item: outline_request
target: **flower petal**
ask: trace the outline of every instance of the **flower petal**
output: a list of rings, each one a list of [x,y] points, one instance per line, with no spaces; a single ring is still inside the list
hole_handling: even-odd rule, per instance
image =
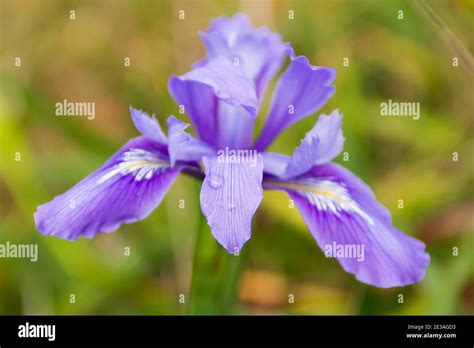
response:
[[[240,134],[242,129],[247,130],[250,126],[252,130],[258,103],[253,83],[247,79],[240,68],[234,66],[226,59],[213,59],[203,66],[193,70],[179,77],[174,75],[169,82],[169,91],[177,103],[184,106],[186,112],[190,117],[199,137],[204,141],[219,148],[238,142],[237,147],[244,148],[249,145],[243,143],[234,133]],[[236,127],[229,133],[225,127],[229,122],[229,118]]]
[[[237,36],[242,33],[252,30],[251,22],[248,16],[243,13],[238,13],[233,17],[221,16],[214,19],[210,23],[208,31],[221,33],[230,43],[234,42]]]
[[[263,151],[281,131],[301,119],[315,112],[323,106],[335,91],[335,87],[331,85],[335,78],[335,69],[324,67],[318,67],[310,65],[308,59],[304,56],[295,56],[292,48],[288,46],[291,60],[290,64],[286,71],[282,74],[278,82],[274,95],[270,112],[260,136],[255,144],[256,150]]]
[[[264,173],[270,175],[275,176],[279,178],[284,178],[286,169],[288,164],[292,157],[286,155],[270,152],[261,152],[264,168]]]
[[[307,133],[300,146],[296,149],[291,157],[277,153],[267,152],[262,152],[264,167],[264,173],[270,175],[285,179],[295,177],[308,172],[313,166],[323,164],[329,162],[342,151],[344,139],[341,128],[342,119],[337,110],[332,112],[329,116],[322,114],[313,128]]]
[[[313,128],[308,132],[298,148],[294,152],[286,168],[284,174],[285,178],[294,177],[305,173],[310,170],[313,166],[323,164],[329,162],[341,152],[343,148],[344,139],[341,128],[342,118],[337,110],[328,115],[322,114]]]
[[[221,156],[203,157],[203,161],[206,175],[202,187],[200,197],[202,211],[206,217],[214,238],[230,253],[238,253],[243,245],[251,237],[251,220],[262,199],[262,172],[263,166],[261,156],[255,153],[255,157],[251,159],[241,156],[229,157]]]
[[[168,142],[154,114],[151,118],[146,112],[136,109],[130,106],[130,111],[132,119],[137,129],[144,137],[148,139],[153,140],[161,144],[165,144]]]
[[[253,81],[256,87],[257,95],[260,99],[268,82],[280,68],[283,64],[286,53],[285,46],[279,34],[272,32],[266,28],[252,28],[248,17],[243,14],[238,14],[231,18],[227,17],[219,17],[212,22],[207,33],[200,33],[208,52],[207,56],[194,66],[199,66],[216,57],[226,57],[234,62],[237,58],[243,70],[248,78]]]
[[[218,113],[217,111],[218,132],[215,138],[214,143],[215,147],[219,149],[224,149],[225,147],[229,147],[233,149],[245,149],[250,147],[253,137],[253,133],[255,121],[255,116],[249,113],[246,109],[223,102],[218,102],[217,107]]]
[[[185,130],[189,125],[177,119],[173,116],[170,116],[167,121],[169,138],[168,143],[168,151],[171,165],[174,166],[177,161],[192,162],[200,162],[204,155],[214,155],[216,151],[212,147],[205,143],[188,134]]]
[[[390,214],[387,209],[378,203],[369,187],[351,172],[336,164],[325,164],[314,168],[306,175],[290,180],[280,180],[270,179],[264,182],[264,187],[287,191],[300,211],[307,225],[319,246],[329,256],[335,256],[345,271],[354,274],[359,281],[375,286],[385,288],[413,284],[423,279],[430,257],[425,251],[425,245],[420,241],[402,233],[392,226]]]
[[[37,229],[44,235],[50,235],[69,240],[75,240],[80,236],[90,238],[101,232],[113,232],[123,223],[131,223],[142,219],[149,215],[159,204],[179,172],[181,168],[171,168],[165,155],[161,152],[159,144],[142,137],[138,137],[130,141],[109,159],[104,165],[63,194],[59,195],[49,202],[38,207],[34,216]]]

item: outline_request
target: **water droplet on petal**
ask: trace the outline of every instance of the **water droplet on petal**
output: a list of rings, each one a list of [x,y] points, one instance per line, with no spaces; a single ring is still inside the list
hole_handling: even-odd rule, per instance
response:
[[[224,183],[224,178],[220,175],[215,174],[211,174],[208,181],[209,186],[214,189],[218,189],[222,187]]]

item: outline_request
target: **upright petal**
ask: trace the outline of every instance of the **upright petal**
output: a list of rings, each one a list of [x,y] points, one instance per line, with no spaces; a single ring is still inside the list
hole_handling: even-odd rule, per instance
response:
[[[257,95],[260,99],[268,82],[281,67],[285,57],[285,45],[282,41],[279,34],[272,32],[266,28],[252,28],[249,18],[243,14],[238,14],[231,18],[225,17],[220,17],[214,20],[206,33],[200,33],[208,52],[208,56],[194,66],[199,66],[216,57],[226,57],[234,62],[237,60],[248,78],[253,81],[256,87]]]
[[[233,105],[223,102],[217,102],[217,115],[218,131],[214,140],[214,146],[219,149],[224,149],[225,147],[229,147],[233,149],[244,149],[249,148],[253,139],[253,133],[255,121],[255,116],[242,107]]]
[[[143,137],[138,137],[130,141],[109,159],[104,165],[63,194],[57,196],[51,201],[38,207],[34,216],[37,229],[45,235],[50,235],[69,240],[75,240],[79,237],[93,238],[98,233],[115,231],[123,223],[131,223],[142,219],[149,215],[159,204],[179,172],[181,168],[171,168],[165,155],[161,152],[159,144]]]
[[[264,170],[263,168],[264,173],[279,178],[284,178],[286,169],[288,164],[292,157],[286,155],[270,152],[262,152],[261,155],[262,155]]]
[[[154,114],[151,118],[146,112],[136,109],[130,106],[130,111],[132,119],[137,129],[144,137],[148,139],[153,140],[161,144],[165,144],[168,142]]]
[[[298,148],[296,148],[292,156],[283,155],[278,153],[266,152],[262,152],[264,167],[264,173],[281,178],[285,179],[299,176],[309,171],[313,166],[323,164],[329,162],[342,151],[344,139],[342,132],[341,125],[342,119],[337,110],[328,115],[321,115],[314,127],[308,132]]]
[[[385,288],[413,284],[423,279],[430,259],[429,255],[425,252],[425,245],[420,241],[402,233],[392,226],[390,214],[387,209],[378,203],[369,187],[351,172],[336,164],[325,164],[313,168],[310,172],[300,177],[288,180],[269,179],[263,183],[265,188],[286,190],[300,211],[307,225],[319,246],[328,256],[335,257],[346,272],[354,274],[359,281],[375,286]]]
[[[342,118],[337,110],[328,115],[321,115],[315,125],[306,135],[301,144],[295,151],[285,170],[285,178],[294,177],[303,174],[310,170],[313,166],[323,164],[329,162],[341,152],[343,148],[344,139],[341,128]]]
[[[219,153],[219,156],[203,157],[203,161],[206,175],[202,186],[200,198],[202,211],[206,217],[214,238],[230,253],[238,253],[243,245],[251,237],[251,220],[262,199],[262,171],[263,167],[261,156],[254,152],[248,152],[247,155],[229,152],[230,153]]]
[[[315,112],[323,106],[335,91],[335,87],[331,85],[335,78],[335,69],[324,67],[318,67],[310,65],[308,59],[303,56],[295,56],[292,48],[288,46],[291,60],[290,64],[286,71],[282,74],[278,82],[273,98],[270,112],[263,129],[255,144],[257,150],[262,151],[268,146],[281,131],[301,119]]]
[[[232,44],[241,33],[247,32],[252,30],[251,22],[248,16],[243,13],[239,13],[232,17],[223,16],[213,19],[210,24],[208,31],[211,32],[217,32],[223,35],[228,43]]]
[[[244,148],[250,145],[243,142],[236,134],[241,134],[243,129],[247,130],[253,126],[258,103],[253,84],[243,73],[241,69],[225,59],[213,59],[206,64],[179,77],[175,76],[170,79],[169,84],[170,93],[178,104],[183,105],[193,124],[200,138],[207,143],[219,148],[233,144],[239,148]],[[230,131],[227,126],[231,122],[236,127]]]
[[[185,130],[189,125],[177,119],[173,116],[170,116],[167,121],[169,138],[168,143],[168,151],[171,165],[174,166],[177,161],[190,162],[200,162],[204,155],[213,155],[217,152],[212,147],[187,133]]]

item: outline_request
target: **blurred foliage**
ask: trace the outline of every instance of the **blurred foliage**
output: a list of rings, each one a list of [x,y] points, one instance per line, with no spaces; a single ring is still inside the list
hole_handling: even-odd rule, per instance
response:
[[[0,170],[0,243],[38,243],[39,261],[0,259],[0,314],[133,314],[238,313],[335,314],[474,314],[473,229],[473,141],[474,79],[464,65],[451,66],[456,53],[414,3],[401,0],[212,1],[208,0],[180,1],[31,1],[0,0]],[[199,208],[199,181],[180,176],[158,209],[144,221],[120,227],[120,231],[73,243],[41,235],[34,227],[33,213],[38,205],[63,192],[104,162],[118,147],[137,134],[128,114],[129,103],[157,115],[162,125],[169,114],[178,115],[178,109],[167,92],[167,80],[171,75],[185,73],[205,52],[198,35],[214,16],[246,12],[256,25],[269,26],[293,44],[297,53],[307,55],[313,63],[337,68],[336,93],[322,112],[339,108],[344,115],[345,151],[349,152],[349,161],[337,160],[363,178],[374,190],[379,200],[391,210],[394,224],[403,231],[425,241],[432,259],[425,280],[411,287],[380,290],[358,282],[331,259],[326,259],[312,238],[297,210],[288,208],[288,196],[279,192],[267,192],[255,217],[252,236],[239,258],[227,254],[213,239]],[[471,53],[474,49],[474,2],[469,0],[436,0],[427,2]],[[421,102],[421,119],[379,117],[380,103],[388,100]],[[96,102],[96,119],[55,117],[55,103],[63,100]],[[272,150],[290,154],[317,119],[315,114],[292,127],[272,146]],[[272,94],[268,93],[257,126],[261,129]],[[186,20],[178,20],[178,11],[184,9]],[[69,20],[69,10],[76,10],[76,20]],[[22,67],[14,67],[15,57],[21,57]],[[131,67],[123,66],[124,57],[130,57]],[[397,208],[399,198],[405,200],[403,209]],[[350,59],[349,67],[343,67],[344,56]],[[288,20],[289,11],[294,10],[295,20]],[[398,303],[398,294],[404,294],[404,304]],[[405,13],[402,21],[397,18],[399,9]],[[452,161],[453,152],[459,153],[459,161]],[[21,161],[15,161],[15,152],[21,152]],[[124,256],[125,247],[130,247],[131,256]],[[453,256],[453,247],[459,248],[459,256]],[[186,295],[186,303],[180,303],[180,294]],[[294,295],[295,303],[289,303],[289,294]],[[186,209],[177,207],[182,198]],[[68,301],[73,293],[77,302]]]

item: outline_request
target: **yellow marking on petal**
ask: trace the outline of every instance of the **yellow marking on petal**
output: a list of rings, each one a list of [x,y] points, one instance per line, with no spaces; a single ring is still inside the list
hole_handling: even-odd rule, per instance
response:
[[[266,181],[266,183],[272,186],[277,187],[283,188],[299,192],[304,191],[326,196],[333,199],[339,203],[351,203],[352,201],[346,197],[336,194],[330,191],[311,186],[307,184],[303,184],[296,182],[288,181],[290,182],[276,181]]]
[[[319,210],[329,211],[337,215],[342,211],[359,214],[367,223],[374,225],[374,221],[352,198],[344,185],[324,178],[303,178],[290,181],[267,181],[263,184],[265,188],[280,188],[293,191],[307,200],[312,205]]]
[[[108,180],[118,174],[127,175],[133,175],[138,182],[144,178],[149,179],[160,169],[169,167],[169,163],[160,158],[157,154],[143,149],[131,149],[126,151],[120,159],[121,161],[117,163],[106,173],[97,180],[97,184],[100,184]]]

